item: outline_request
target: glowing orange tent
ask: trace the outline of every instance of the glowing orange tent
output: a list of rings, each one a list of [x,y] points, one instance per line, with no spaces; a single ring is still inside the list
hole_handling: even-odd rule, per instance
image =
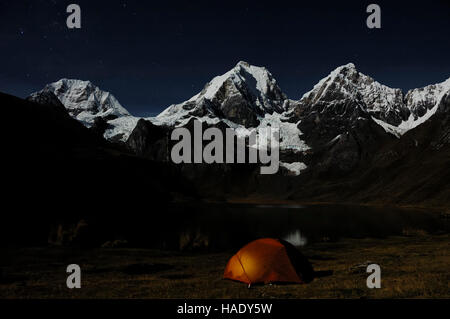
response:
[[[229,261],[224,272],[224,278],[249,284],[282,282],[287,283],[304,283],[312,280],[314,272],[312,266],[304,256],[292,245],[284,240],[277,239],[264,238],[249,243],[236,253]]]

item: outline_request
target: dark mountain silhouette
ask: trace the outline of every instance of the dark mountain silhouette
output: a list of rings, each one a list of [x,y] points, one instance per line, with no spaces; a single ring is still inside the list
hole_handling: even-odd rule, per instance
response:
[[[40,104],[0,93],[0,107],[6,120],[2,128],[4,138],[3,153],[4,173],[2,179],[4,187],[3,202],[5,208],[1,225],[2,244],[20,243],[37,244],[47,243],[50,228],[78,222],[83,219],[88,223],[107,225],[120,220],[125,228],[129,225],[144,227],[163,211],[166,204],[181,194],[185,196],[195,196],[175,167],[168,163],[156,162],[136,156],[119,145],[110,143],[69,116],[65,108],[42,97]]]

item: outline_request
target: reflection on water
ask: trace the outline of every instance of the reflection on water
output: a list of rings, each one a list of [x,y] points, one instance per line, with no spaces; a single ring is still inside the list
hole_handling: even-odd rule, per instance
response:
[[[300,209],[305,208],[307,207],[303,205],[293,204],[282,204],[280,205],[256,205],[253,207],[260,208],[268,208],[285,209]]]
[[[449,231],[449,220],[440,218],[438,214],[420,210],[380,207],[343,206],[339,205],[319,205],[309,206],[230,204],[180,204],[167,207],[163,210],[151,212],[140,220],[134,220],[129,229],[127,237],[137,236],[134,241],[159,248],[182,250],[199,249],[218,250],[239,248],[251,241],[263,237],[282,238],[298,246],[308,245],[316,242],[335,241],[341,238],[359,238],[370,237],[381,238],[394,235],[423,234]],[[115,221],[123,226],[124,220]]]
[[[298,247],[305,246],[307,243],[307,238],[303,236],[302,235],[299,229],[294,232],[289,234],[283,238],[286,242],[287,241],[293,245]]]

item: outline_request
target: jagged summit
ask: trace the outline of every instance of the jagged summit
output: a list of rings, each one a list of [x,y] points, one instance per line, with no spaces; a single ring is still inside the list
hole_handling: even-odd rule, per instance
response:
[[[420,88],[409,90],[405,96],[405,100],[408,107],[416,116],[416,118],[424,116],[427,111],[436,105],[443,96],[444,95],[449,93],[450,89],[450,77],[448,79],[440,83],[430,85]]]
[[[264,117],[265,113],[282,112],[285,110],[285,102],[287,99],[280,89],[272,75],[266,68],[251,65],[244,61],[240,61],[231,70],[220,76],[215,77],[208,83],[207,83],[202,91],[184,103],[173,105],[161,113],[158,117],[159,119],[172,122],[192,116],[203,117],[213,117],[224,118],[246,126],[254,126],[258,125],[258,117]]]
[[[341,109],[342,105],[347,105],[351,102],[354,106],[358,105],[377,118],[392,124],[397,125],[407,118],[409,114],[407,108],[403,104],[403,92],[399,89],[391,88],[381,84],[369,76],[363,74],[358,71],[353,63],[349,63],[335,69],[327,76],[318,82],[311,91],[305,93],[299,102],[302,107],[312,108],[320,112],[331,107],[336,106]]]
[[[247,62],[242,60],[240,61],[236,64],[236,67],[240,67],[241,66],[246,67],[250,67],[250,64]]]
[[[435,114],[441,112],[450,112],[450,77],[446,81],[439,83],[411,90],[405,95],[404,100],[405,105],[409,112],[409,116],[398,125],[391,125],[374,118],[374,121],[381,125],[386,131],[399,137],[409,131],[426,122]]]
[[[391,88],[380,83],[371,77],[359,72],[352,62],[337,68],[316,84],[312,90],[304,94],[302,98],[291,107],[290,113],[300,117],[307,113],[328,114],[331,120],[334,116],[343,117],[360,116],[360,111],[368,115],[388,132],[398,137],[428,120],[438,109],[440,102],[450,89],[450,79],[443,82],[416,89],[410,90],[405,96],[399,88]]]
[[[44,90],[54,93],[62,103],[68,111],[70,115],[76,118],[88,126],[92,125],[95,117],[102,117],[108,120],[124,116],[130,116],[130,114],[117,100],[113,95],[108,92],[101,90],[91,82],[73,79],[65,79],[65,78],[47,85]]]
[[[331,121],[337,121],[348,126],[361,117],[374,121],[390,133],[399,136],[423,123],[439,110],[439,106],[450,91],[450,78],[443,82],[411,90],[406,95],[399,89],[391,88],[358,71],[354,63],[348,63],[336,68],[320,81],[298,101],[289,100],[281,90],[272,74],[264,67],[255,66],[245,61],[240,61],[231,69],[222,75],[214,77],[200,92],[185,102],[172,105],[156,117],[147,119],[157,125],[178,126],[186,124],[191,118],[195,117],[212,124],[225,120],[229,125],[252,127],[263,125],[267,119],[295,123],[308,116],[315,119],[327,118]],[[46,86],[43,91],[31,98],[52,98],[46,92],[51,92],[60,100],[71,116],[88,126],[92,126],[96,117],[101,117],[109,124],[105,134],[105,138],[125,141],[140,119],[132,116],[110,93],[101,90],[91,82],[72,79],[62,79]]]

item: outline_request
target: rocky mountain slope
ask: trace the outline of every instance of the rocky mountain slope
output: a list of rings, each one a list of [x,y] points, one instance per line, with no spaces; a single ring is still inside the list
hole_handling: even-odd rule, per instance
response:
[[[259,124],[258,117],[264,117],[265,114],[272,114],[273,112],[282,113],[286,108],[287,99],[278,86],[276,81],[267,69],[250,65],[246,62],[240,61],[233,69],[222,75],[216,77],[210,82],[205,87],[202,91],[187,101],[180,104],[170,106],[156,118],[165,123],[173,125],[178,125],[184,122],[193,116],[202,118],[206,121],[210,118],[217,118],[226,119],[246,127],[254,127]]]
[[[409,114],[408,109],[403,103],[403,95],[401,89],[393,89],[379,83],[370,77],[358,72],[354,64],[351,63],[346,65],[338,67],[326,77],[319,81],[312,90],[306,93],[302,97],[291,111],[298,116],[305,112],[315,111],[319,113],[325,112],[329,109],[333,109],[337,114],[346,112],[346,107],[354,107],[359,108],[377,118],[393,125],[398,125]]]
[[[314,160],[316,164],[285,189],[286,193],[291,191],[289,198],[298,200],[392,204],[436,206],[450,207],[450,189],[448,181],[450,180],[450,97],[448,93],[439,103],[439,108],[435,115],[421,125],[403,134],[401,138],[385,138],[384,132],[373,133],[377,138],[363,149],[365,153],[359,152],[360,158],[350,170],[339,170],[338,160],[326,169],[320,164],[334,158],[329,153],[335,153],[337,157],[341,159],[347,154],[355,153],[349,147],[337,151],[333,145],[321,153],[316,153]]]
[[[399,125],[392,125],[389,123],[384,123],[374,118],[375,121],[383,127],[386,131],[399,137],[429,120],[434,114],[443,112],[442,105],[445,99],[448,95],[450,91],[450,78],[441,83],[426,86],[426,87],[410,90],[404,97],[405,104],[409,112],[408,118],[403,120]]]

